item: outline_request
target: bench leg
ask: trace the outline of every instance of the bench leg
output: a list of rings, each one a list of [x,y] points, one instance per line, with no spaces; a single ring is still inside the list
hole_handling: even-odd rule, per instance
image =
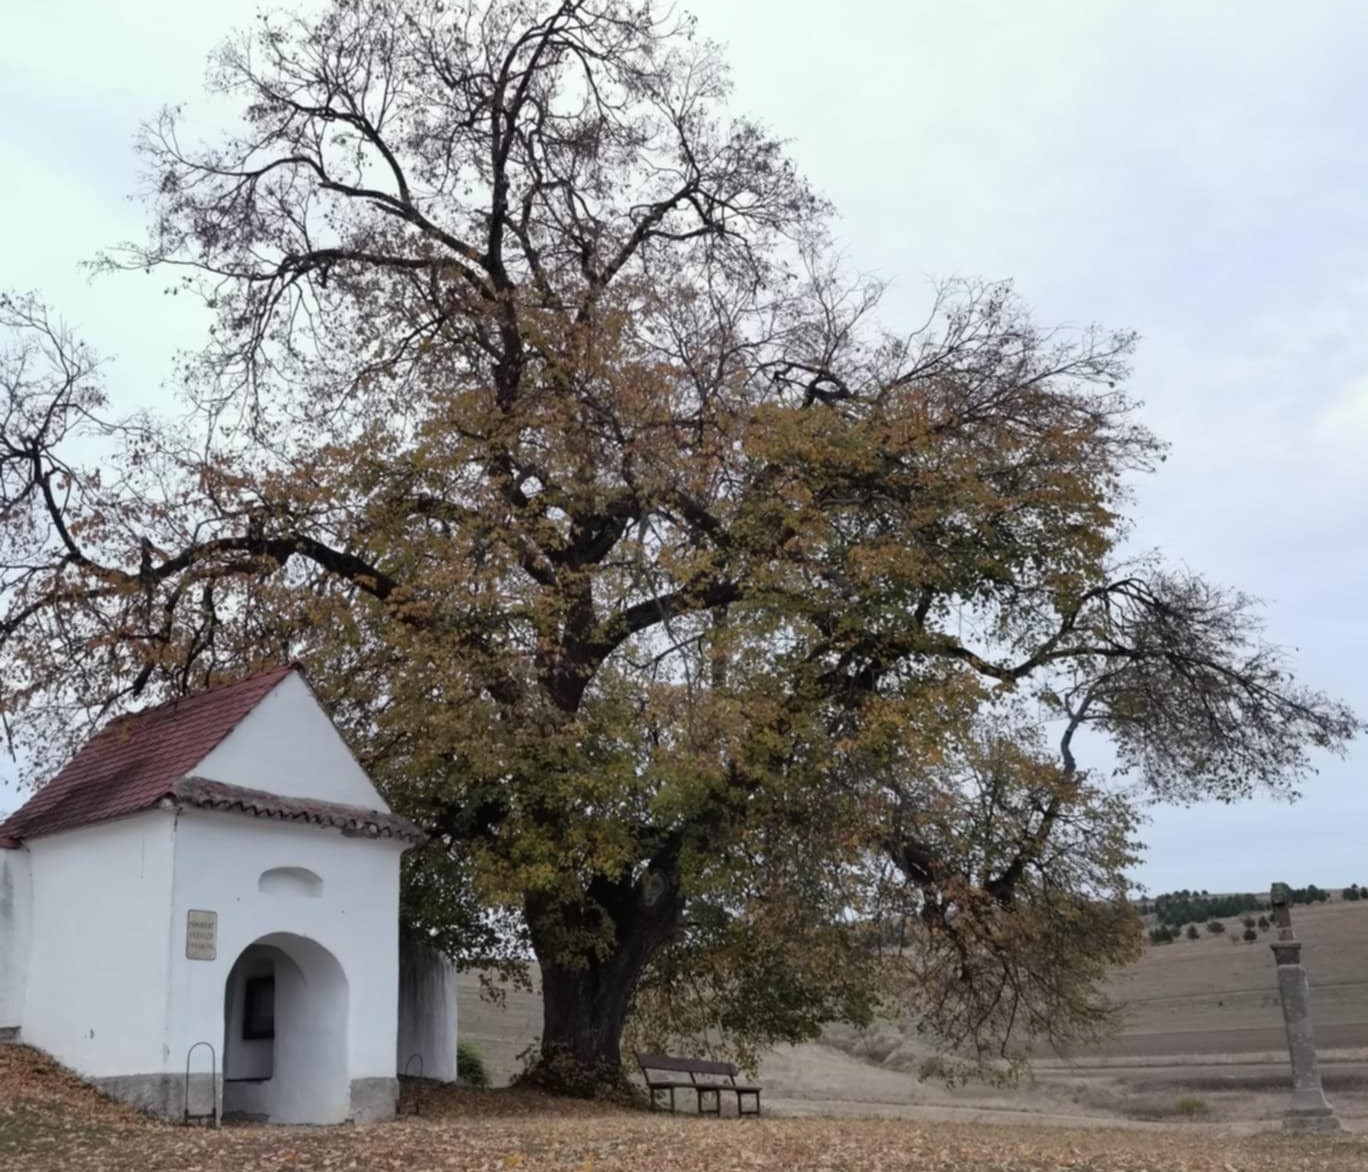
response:
[[[697,1090],[697,1109],[699,1114],[713,1114],[720,1117],[720,1088],[712,1088],[699,1086]],[[708,1110],[705,1105],[705,1095],[712,1095],[713,1108]]]
[[[760,1100],[760,1092],[747,1092],[737,1091],[737,1098],[738,1116],[759,1116],[761,1113]],[[754,1110],[750,1111],[744,1110],[743,1105],[745,1095],[751,1095],[754,1099]]]

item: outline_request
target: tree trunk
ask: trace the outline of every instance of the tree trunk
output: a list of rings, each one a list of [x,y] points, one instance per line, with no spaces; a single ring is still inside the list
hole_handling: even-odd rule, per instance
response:
[[[676,877],[664,878],[654,871],[640,884],[593,882],[591,909],[526,901],[525,910],[533,944],[542,969],[543,1027],[540,1058],[528,1080],[554,1093],[583,1097],[624,1091],[628,1087],[621,1060],[621,1039],[629,1006],[647,964],[675,934],[684,908]],[[614,945],[606,956],[569,956],[553,947],[556,941],[575,937],[589,920],[603,921],[610,920]]]
[[[625,1085],[620,1050],[627,1009],[644,965],[631,972],[621,956],[613,956],[608,963],[576,969],[551,965],[542,968],[544,1013],[538,1083],[558,1093],[589,1097]]]

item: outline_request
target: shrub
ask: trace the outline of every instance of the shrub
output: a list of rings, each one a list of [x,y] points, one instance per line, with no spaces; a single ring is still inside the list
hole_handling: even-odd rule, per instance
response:
[[[1208,932],[1214,935],[1225,933],[1225,927],[1224,923],[1218,920],[1211,920],[1205,925]]]
[[[1199,1118],[1209,1114],[1210,1108],[1204,1100],[1195,1096],[1185,1096],[1176,1101],[1174,1107],[1177,1114],[1189,1118]]]
[[[1359,901],[1362,897],[1362,893],[1359,887],[1355,884],[1345,889],[1342,894],[1342,898],[1347,901]]]
[[[1196,924],[1189,924],[1186,929],[1186,935],[1189,940],[1196,940],[1200,938],[1200,931]]]
[[[927,1081],[933,1079],[948,1080],[951,1073],[950,1068],[943,1058],[937,1055],[932,1055],[925,1059],[919,1064],[917,1073],[920,1080]]]
[[[1243,926],[1247,929],[1254,929],[1256,926],[1256,921],[1253,917],[1247,916],[1242,919]]]
[[[1258,931],[1267,931],[1270,927],[1270,923],[1265,915],[1259,915],[1257,922]]]
[[[1259,935],[1258,931],[1252,927],[1248,927],[1243,931],[1242,938],[1247,942],[1253,942],[1257,940]]]
[[[1174,934],[1170,928],[1165,925],[1160,925],[1150,930],[1149,935],[1150,942],[1155,945],[1159,945],[1172,943],[1175,938]]]
[[[491,1086],[491,1078],[481,1053],[472,1042],[458,1039],[457,1054],[457,1072],[459,1080],[469,1086],[482,1088]]]

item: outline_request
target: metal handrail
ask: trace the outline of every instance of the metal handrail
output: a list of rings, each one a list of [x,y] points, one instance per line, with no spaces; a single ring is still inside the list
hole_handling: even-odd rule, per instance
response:
[[[201,1122],[212,1119],[212,1126],[217,1129],[221,1126],[221,1116],[218,1083],[218,1074],[217,1053],[213,1044],[207,1041],[198,1041],[190,1046],[187,1052],[185,1073],[183,1109],[183,1125],[188,1126],[192,1121]],[[211,1061],[211,1086],[212,1108],[210,1112],[192,1115],[190,1111],[190,1067],[193,1054],[200,1046],[209,1049]]]

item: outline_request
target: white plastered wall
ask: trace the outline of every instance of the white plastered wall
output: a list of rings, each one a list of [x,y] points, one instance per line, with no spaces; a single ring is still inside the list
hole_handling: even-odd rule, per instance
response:
[[[389,813],[389,808],[362,769],[302,678],[296,672],[283,679],[212,752],[190,771],[194,776],[291,797],[348,804]]]
[[[168,1068],[168,985],[170,973],[174,815],[160,809],[119,820],[36,838],[26,844],[31,866],[33,919],[21,1037],[79,1073],[94,1078],[159,1072]]]
[[[184,811],[177,830],[170,990],[171,1052],[183,1071],[187,1048],[200,1039],[211,1040],[222,1055],[226,980],[235,962],[250,944],[266,941],[282,948],[308,973],[308,958],[296,957],[290,943],[266,939],[291,935],[314,943],[335,958],[347,983],[345,1070],[350,1081],[395,1078],[397,984],[399,861],[403,844],[389,839],[352,838],[320,827],[207,811]],[[217,952],[213,962],[185,957],[187,913],[192,910],[217,912]],[[269,883],[261,890],[261,875],[284,868],[313,873],[322,885]],[[349,1116],[334,1102],[325,1116],[307,1120],[325,1123]],[[278,1003],[278,1024],[287,1010]]]
[[[23,849],[2,849],[0,853],[0,1030],[16,1030],[22,1026],[31,943],[32,909],[31,867],[29,852]]]
[[[400,1073],[416,1075],[443,1082],[454,1082],[457,1077],[457,982],[455,968],[447,957],[420,942],[406,939],[401,942],[399,976],[397,1065]]]

